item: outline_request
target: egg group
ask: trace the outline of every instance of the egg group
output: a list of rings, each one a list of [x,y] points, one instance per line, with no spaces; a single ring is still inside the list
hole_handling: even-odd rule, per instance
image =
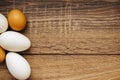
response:
[[[30,42],[29,38],[22,34],[18,32],[15,31],[20,31],[24,29],[26,26],[26,18],[24,14],[21,10],[17,9],[15,9],[11,10],[8,14],[8,18],[7,19],[4,15],[0,14],[0,63],[2,63],[5,59],[7,67],[9,72],[10,72],[13,77],[19,80],[24,80],[28,79],[31,73],[31,69],[29,64],[27,60],[23,57],[17,53],[15,52],[19,52],[24,51],[30,48],[31,44],[31,40]],[[8,25],[10,26],[12,30],[15,30],[13,31],[5,31],[8,29]],[[8,51],[8,52],[6,55],[5,52]]]

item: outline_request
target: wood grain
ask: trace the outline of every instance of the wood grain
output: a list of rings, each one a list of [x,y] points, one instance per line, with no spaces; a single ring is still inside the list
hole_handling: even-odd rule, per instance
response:
[[[85,55],[63,55],[44,55],[24,55],[24,56],[28,61],[30,64],[32,69],[32,73],[30,79],[28,80],[120,80],[120,56],[116,55],[106,56],[108,55],[93,55],[89,56]],[[1,64],[3,65],[0,65],[0,79],[9,80],[13,80],[13,78],[8,72],[6,68],[5,64]],[[3,77],[4,76],[6,77]]]
[[[16,8],[22,10],[25,14],[27,18],[27,25],[25,30],[20,32],[30,38],[32,45],[30,49],[20,53],[27,59],[31,66],[32,72],[32,73],[29,80],[120,80],[120,36],[120,0],[0,0],[0,13],[4,14],[7,17],[8,12],[12,9]],[[14,79],[9,73],[6,67],[5,63],[1,64],[0,65],[0,80],[14,80]],[[10,28],[7,30],[11,30]]]
[[[64,35],[66,34],[55,34],[57,33],[50,34],[50,32],[48,36],[48,34],[43,34],[45,33],[38,35],[40,36],[31,36],[29,37],[33,39],[32,44],[33,42],[32,47],[29,51],[24,52],[24,54],[26,54],[30,52],[30,54],[119,54],[120,52],[120,41],[119,43],[120,39],[119,37],[120,35],[120,30],[109,30],[103,29],[95,30],[87,29],[89,30],[84,29],[86,30],[75,31],[70,34]]]
[[[67,0],[20,0],[22,1],[16,0],[1,0],[0,3],[0,12],[6,15],[11,9],[16,8],[20,9],[24,12],[27,17],[28,22],[27,27],[22,33],[29,37],[32,43],[32,48],[28,51],[22,53],[24,54],[74,54],[120,54],[120,37],[119,39],[120,33],[120,1],[118,0]]]

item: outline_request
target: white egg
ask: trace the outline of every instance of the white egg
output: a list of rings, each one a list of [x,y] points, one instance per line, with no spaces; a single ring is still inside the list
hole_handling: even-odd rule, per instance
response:
[[[29,48],[30,48],[31,44],[30,40],[25,36],[20,33],[13,31],[9,31],[2,33],[0,36],[0,43],[1,47],[9,51],[18,52],[26,50]]]
[[[18,54],[13,52],[9,52],[6,56],[6,64],[9,72],[10,72],[12,76],[19,80],[25,80],[29,78],[31,73],[31,69],[29,64],[26,60],[26,59],[22,57],[22,56]]]
[[[1,14],[0,15],[0,33],[5,32],[8,28],[8,22],[5,16]]]

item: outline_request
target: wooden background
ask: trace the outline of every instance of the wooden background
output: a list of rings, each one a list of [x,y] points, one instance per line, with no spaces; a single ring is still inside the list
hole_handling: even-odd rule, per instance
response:
[[[19,53],[22,55],[27,59],[30,64],[32,69],[32,73],[30,77],[30,80],[120,80],[120,25],[120,0],[0,0],[0,13],[4,14],[7,18],[7,13],[12,9],[14,8],[21,9],[25,14],[27,18],[27,27],[24,31],[20,32],[30,38],[32,45],[30,49],[26,51]],[[5,63],[1,64],[0,65],[0,80],[14,80],[14,79],[9,73],[6,67]]]

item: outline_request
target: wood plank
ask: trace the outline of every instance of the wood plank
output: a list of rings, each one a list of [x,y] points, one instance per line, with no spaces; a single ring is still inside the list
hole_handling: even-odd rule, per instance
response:
[[[40,36],[36,35],[32,36],[31,33],[29,36],[32,41],[32,47],[28,50],[30,51],[26,51],[22,53],[25,54],[29,54],[27,53],[34,54],[120,54],[120,30],[115,29],[111,30],[107,29],[97,29],[99,30],[95,29],[96,30],[91,29],[85,30],[87,29],[83,30],[85,29],[78,31],[71,32],[73,33],[69,34],[50,33],[52,34],[49,33],[49,35],[45,33],[38,35]]]
[[[6,15],[11,9],[16,8],[20,9],[26,14],[28,21],[27,27],[22,33],[29,37],[32,43],[32,48],[28,51],[23,52],[23,54],[29,54],[27,53],[34,54],[120,54],[120,37],[119,39],[120,33],[120,1],[118,0],[90,0],[40,0],[1,0],[0,3],[0,12]]]
[[[118,55],[85,55],[63,55],[65,56],[61,55],[25,55],[23,56],[27,59],[31,66],[32,70],[32,74],[30,78],[30,80],[120,80],[120,56]],[[13,78],[8,72],[4,63],[0,65],[0,79],[8,80],[13,80]]]

